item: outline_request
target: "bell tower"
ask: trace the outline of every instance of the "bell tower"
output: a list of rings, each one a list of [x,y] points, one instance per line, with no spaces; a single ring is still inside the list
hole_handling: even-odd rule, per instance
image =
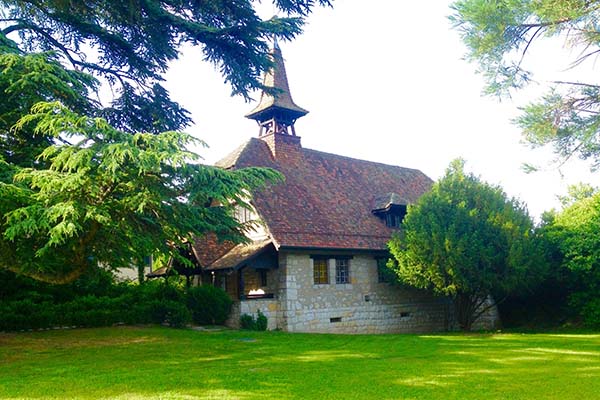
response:
[[[274,90],[269,93],[262,91],[259,103],[251,112],[246,115],[247,118],[256,120],[260,128],[259,133],[259,138],[265,138],[272,135],[277,136],[282,135],[290,137],[297,137],[294,126],[297,119],[307,114],[308,111],[296,105],[293,100],[290,91],[283,58],[281,50],[275,40],[270,56],[273,62],[273,66],[265,73],[263,85]]]

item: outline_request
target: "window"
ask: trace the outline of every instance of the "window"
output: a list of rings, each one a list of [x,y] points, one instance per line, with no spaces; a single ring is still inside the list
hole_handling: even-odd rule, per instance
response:
[[[313,258],[314,276],[314,284],[329,284],[328,270],[327,259],[323,258]]]
[[[262,287],[266,287],[268,282],[267,281],[267,270],[263,269],[261,269],[257,271],[259,271],[260,281],[260,286]]]
[[[234,216],[236,220],[240,223],[246,223],[255,219],[253,214],[251,210],[247,208],[240,205],[236,205],[235,207]]]
[[[349,260],[347,259],[336,259],[336,284],[345,284],[350,283],[349,274]]]
[[[378,283],[388,283],[393,281],[393,273],[387,266],[387,259],[385,258],[379,258],[375,261],[377,261]]]
[[[393,228],[401,228],[403,220],[407,212],[407,206],[400,204],[393,204],[383,209],[372,210],[373,214],[379,217],[388,227]]]
[[[404,216],[403,215],[388,213],[386,214],[385,215],[385,221],[387,226],[393,228],[398,228],[401,226],[402,222]]]

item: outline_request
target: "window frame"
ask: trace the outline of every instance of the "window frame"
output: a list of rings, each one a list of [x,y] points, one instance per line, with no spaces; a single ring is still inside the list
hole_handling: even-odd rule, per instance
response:
[[[268,285],[268,271],[265,269],[258,269],[259,275],[259,279],[260,287],[267,287]]]
[[[350,284],[350,258],[335,258],[335,284]]]
[[[313,271],[313,285],[324,285],[329,284],[329,266],[328,259],[324,257],[312,257]]]

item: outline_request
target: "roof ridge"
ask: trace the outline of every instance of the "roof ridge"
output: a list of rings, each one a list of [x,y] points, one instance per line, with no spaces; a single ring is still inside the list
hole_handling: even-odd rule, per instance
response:
[[[414,168],[405,167],[397,165],[389,164],[381,162],[373,161],[369,160],[361,159],[354,157],[336,154],[308,148],[301,149],[305,152],[311,152],[331,156],[337,158],[345,159],[367,164],[372,164],[384,166],[389,167],[398,168],[409,171],[414,171],[419,172],[425,175],[420,169]]]

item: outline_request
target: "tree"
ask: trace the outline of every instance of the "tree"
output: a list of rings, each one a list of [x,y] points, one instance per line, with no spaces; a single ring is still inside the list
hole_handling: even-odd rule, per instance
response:
[[[461,329],[470,330],[474,321],[491,306],[485,303],[490,295],[502,296],[511,291],[524,288],[538,278],[543,261],[536,243],[533,223],[524,207],[514,199],[508,199],[501,189],[482,182],[476,176],[464,173],[464,161],[456,160],[450,165],[444,177],[434,184],[430,192],[423,195],[415,205],[410,206],[403,222],[401,232],[390,241],[389,247],[394,260],[391,264],[401,282],[418,288],[433,290],[436,294],[452,297],[457,319]]]
[[[103,79],[113,86],[113,91],[118,94],[109,107],[98,110],[114,127],[131,132],[141,131],[158,132],[181,129],[191,122],[188,113],[172,100],[160,83],[169,62],[179,57],[179,47],[185,43],[201,47],[206,60],[215,64],[232,87],[234,93],[248,97],[249,90],[261,87],[259,76],[271,65],[268,56],[268,41],[272,36],[289,40],[301,32],[303,19],[316,4],[330,5],[330,0],[278,0],[274,2],[278,9],[289,17],[274,17],[263,22],[256,13],[251,0],[231,1],[150,0],[142,1],[96,0],[87,1],[41,0],[26,0],[20,1],[0,0],[0,45],[8,44],[25,52],[52,52],[70,69],[88,73]]]
[[[96,0],[84,2],[56,0],[0,1],[0,199],[0,267],[49,282],[62,283],[71,281],[87,270],[98,267],[113,268],[128,266],[151,253],[180,257],[177,247],[209,232],[215,232],[222,239],[241,241],[248,226],[240,225],[233,217],[233,203],[244,203],[248,192],[281,177],[272,171],[260,169],[225,171],[198,164],[199,156],[187,150],[188,145],[201,143],[188,135],[175,132],[192,123],[188,113],[175,102],[161,85],[161,76],[170,60],[177,59],[179,46],[186,42],[200,46],[207,61],[216,64],[235,93],[248,97],[250,90],[260,87],[259,76],[269,66],[268,43],[271,37],[290,39],[300,33],[304,18],[316,4],[329,5],[329,0],[276,0],[275,5],[288,16],[264,21],[257,16],[250,0],[217,2],[171,1],[132,1]],[[115,96],[107,107],[98,100],[98,88],[104,84],[110,85]]]
[[[459,0],[452,5],[453,13],[450,18],[460,32],[468,50],[468,58],[479,63],[480,70],[488,81],[487,93],[505,95],[512,89],[520,89],[533,80],[533,72],[524,67],[527,56],[535,45],[542,41],[557,43],[560,38],[566,47],[570,48],[573,58],[564,64],[573,70],[587,63],[593,63],[600,51],[600,33],[597,22],[600,15],[600,5],[594,1],[536,0]],[[584,82],[579,80],[567,81],[556,79],[550,83],[547,94],[523,108],[522,113],[516,120],[516,124],[522,129],[524,140],[534,147],[552,146],[558,162],[563,163],[574,156],[589,161],[594,170],[600,168],[600,86],[595,80]],[[561,60],[564,55],[554,58]]]
[[[588,325],[600,326],[600,238],[597,234],[600,230],[600,191],[587,185],[578,185],[570,188],[570,197],[563,199],[564,208],[560,212],[546,213],[543,229],[544,237],[557,249],[559,266],[571,274],[572,278],[570,284],[570,304],[583,318]]]
[[[168,132],[157,134],[142,133],[132,134],[117,130],[101,118],[89,118],[75,113],[58,103],[38,103],[29,115],[20,120],[15,129],[30,125],[45,135],[77,140],[76,144],[48,146],[41,154],[41,159],[48,167],[16,168],[5,162],[0,165],[0,175],[13,175],[13,183],[0,182],[0,209],[4,217],[1,225],[0,252],[0,267],[52,283],[69,283],[87,270],[99,266],[126,267],[150,254],[168,254],[184,262],[176,249],[209,232],[216,232],[221,238],[239,242],[244,240],[244,232],[249,226],[240,225],[233,216],[234,203],[243,203],[247,192],[257,189],[267,181],[277,180],[279,175],[273,171],[258,168],[227,171],[194,163],[199,157],[184,148],[196,140],[184,133]]]

